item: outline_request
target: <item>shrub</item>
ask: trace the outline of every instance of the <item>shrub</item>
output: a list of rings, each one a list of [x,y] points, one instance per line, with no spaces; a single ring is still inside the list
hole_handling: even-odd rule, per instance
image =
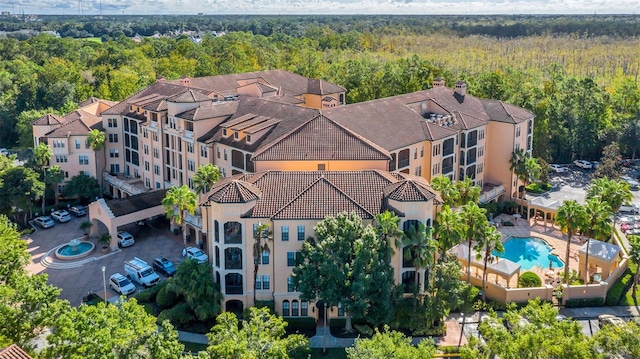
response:
[[[518,283],[520,288],[536,287],[540,287],[542,284],[541,278],[535,273],[531,272],[524,272],[520,277]]]
[[[156,297],[156,301],[159,307],[163,309],[172,307],[178,303],[179,297],[177,293],[176,293],[166,285],[162,288],[161,288]]]
[[[630,285],[632,285],[633,278],[633,274],[628,268],[619,279],[612,285],[607,294],[606,301],[606,306],[615,306],[619,303],[621,298]]]
[[[272,300],[266,301],[260,300],[256,300],[255,306],[256,308],[260,308],[265,307],[269,309],[271,313],[275,313],[275,302]]]
[[[373,334],[373,330],[370,326],[366,325],[355,325],[354,328],[361,334],[367,337],[371,337]]]
[[[188,305],[185,303],[180,303],[172,308],[162,311],[159,315],[157,319],[157,323],[160,324],[165,320],[168,320],[177,327],[181,324],[185,324],[195,320],[195,318],[189,311]]]
[[[586,298],[582,299],[572,299],[564,301],[564,303],[565,307],[569,308],[580,307],[593,307],[602,306],[605,304],[605,300],[602,298]]]
[[[314,318],[306,317],[295,318],[291,317],[292,318],[283,318],[288,324],[286,328],[287,334],[301,334],[310,337],[314,336],[316,333],[316,322]]]
[[[155,301],[157,293],[166,285],[166,281],[159,284],[141,291],[137,293],[134,297],[139,303],[150,303]]]

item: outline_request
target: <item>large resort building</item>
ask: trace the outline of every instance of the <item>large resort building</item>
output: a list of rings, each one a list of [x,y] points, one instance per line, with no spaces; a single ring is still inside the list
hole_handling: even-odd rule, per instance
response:
[[[523,109],[500,101],[480,99],[467,94],[465,82],[457,82],[454,88],[447,88],[443,79],[434,79],[432,89],[355,104],[345,105],[345,88],[320,80],[311,79],[281,70],[271,70],[251,73],[165,81],[161,80],[123,101],[99,112],[100,120],[85,127],[103,129],[107,140],[102,159],[94,158],[92,170],[78,169],[75,162],[67,171],[73,176],[81,172],[102,177],[107,193],[114,198],[122,198],[183,185],[195,188],[192,178],[199,166],[211,163],[218,166],[224,177],[207,193],[199,194],[200,207],[195,215],[186,215],[188,235],[206,248],[216,278],[225,297],[224,309],[236,311],[253,304],[254,292],[257,300],[274,301],[276,311],[285,316],[320,316],[320,311],[311,310],[313,303],[301,302],[291,280],[296,254],[319,220],[342,211],[355,212],[370,224],[377,214],[389,210],[399,215],[403,230],[420,222],[431,226],[442,199],[428,184],[434,176],[443,175],[457,181],[468,177],[483,189],[481,203],[515,197],[520,184],[510,169],[509,160],[513,151],[520,148],[531,151],[533,114]],[[45,117],[34,122],[34,142],[46,141],[56,154],[61,145],[69,151],[76,148],[76,135],[62,136],[66,122],[57,118],[58,123]],[[267,224],[273,234],[261,256],[257,284],[253,283],[253,248],[255,233],[260,223]],[[392,260],[397,283],[413,283],[417,274],[409,261],[403,260],[402,250],[397,250]],[[69,158],[62,166],[82,159]]]

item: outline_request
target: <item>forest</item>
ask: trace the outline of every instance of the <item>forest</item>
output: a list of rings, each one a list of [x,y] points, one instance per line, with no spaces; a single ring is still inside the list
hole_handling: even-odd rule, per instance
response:
[[[535,114],[534,155],[550,162],[567,163],[576,158],[599,159],[605,145],[617,142],[624,157],[636,158],[640,149],[640,90],[638,84],[640,49],[638,16],[518,16],[193,16],[107,17],[100,19],[88,17],[41,17],[40,21],[24,22],[17,18],[2,19],[0,30],[11,31],[28,28],[38,31],[58,31],[62,38],[43,33],[27,37],[10,36],[0,39],[0,146],[16,149],[31,147],[31,122],[46,112],[65,114],[90,96],[119,101],[147,86],[161,76],[171,79],[274,69],[283,69],[314,78],[321,78],[347,88],[347,103],[355,103],[430,88],[434,77],[443,77],[449,85],[460,79],[467,81],[469,92],[476,96],[503,100],[528,109]],[[202,41],[196,44],[186,35],[147,37],[177,30],[201,31]],[[213,36],[208,31],[225,31],[224,36]]]

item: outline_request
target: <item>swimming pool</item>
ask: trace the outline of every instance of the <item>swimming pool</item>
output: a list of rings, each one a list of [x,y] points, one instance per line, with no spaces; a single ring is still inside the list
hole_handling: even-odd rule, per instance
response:
[[[500,252],[494,251],[493,254],[498,257],[508,259],[516,263],[520,264],[521,268],[527,270],[537,266],[544,268],[548,268],[551,261],[552,268],[562,268],[564,264],[557,255],[551,254],[552,249],[547,242],[539,238],[531,237],[526,237],[522,238],[514,237],[503,243],[504,248],[504,252]]]

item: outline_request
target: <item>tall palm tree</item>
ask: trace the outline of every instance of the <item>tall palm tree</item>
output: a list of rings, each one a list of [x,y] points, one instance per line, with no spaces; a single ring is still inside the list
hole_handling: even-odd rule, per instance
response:
[[[432,178],[431,185],[433,189],[440,193],[441,197],[443,198],[444,204],[451,206],[455,206],[459,197],[458,189],[454,183],[452,182],[450,178],[446,176],[441,175],[436,177]]]
[[[615,226],[615,216],[623,204],[630,203],[633,199],[633,195],[630,190],[628,183],[620,180],[616,180],[605,178],[598,178],[591,182],[587,190],[587,198],[597,198],[600,202],[604,202],[609,205]]]
[[[474,185],[472,180],[468,176],[462,181],[457,181],[455,184],[457,189],[458,195],[457,200],[456,198],[457,205],[463,205],[467,203],[472,202],[476,203],[479,201],[481,194],[481,188]]]
[[[472,246],[474,241],[483,236],[485,228],[489,226],[488,220],[486,217],[486,209],[480,208],[477,203],[469,203],[462,206],[461,216],[464,222],[464,235],[468,243],[468,250],[467,281],[470,285],[471,274],[472,252]]]
[[[407,258],[412,260],[412,265],[417,271],[416,282],[419,296],[421,299],[425,290],[424,286],[425,280],[424,280],[426,272],[430,272],[430,268],[434,264],[437,251],[436,241],[432,239],[432,228],[425,226],[423,222],[418,222],[418,226],[411,226],[404,234],[402,241],[402,245],[409,250],[403,253]],[[423,278],[422,282],[418,281],[421,276]]]
[[[182,226],[183,236],[184,241],[186,244],[186,232],[185,211],[193,215],[195,212],[197,205],[196,195],[185,185],[178,187],[171,187],[167,192],[164,199],[161,201],[166,214],[170,219],[173,228],[174,225]]]
[[[376,215],[375,218],[376,231],[381,240],[385,243],[386,248],[385,249],[384,258],[387,263],[390,263],[391,257],[393,254],[392,244],[399,248],[400,243],[399,241],[402,237],[404,233],[399,227],[400,218],[394,213],[389,211],[384,212]]]
[[[442,211],[437,214],[434,230],[440,252],[440,261],[444,261],[446,257],[446,251],[459,244],[464,236],[464,223],[460,213],[451,209],[448,205],[444,205]]]
[[[254,260],[254,274],[253,299],[254,307],[256,304],[256,292],[257,278],[262,252],[268,248],[267,243],[263,244],[263,240],[267,240],[269,237],[269,225],[265,223],[259,223],[254,234],[253,258]]]
[[[633,289],[632,290],[634,300],[637,306],[637,299],[636,292],[640,274],[640,236],[629,236],[628,238],[630,246],[629,255],[631,260],[636,263],[636,269],[634,275]]]
[[[492,226],[486,226],[481,236],[477,238],[477,243],[474,248],[480,258],[475,259],[483,259],[482,293],[482,300],[485,301],[486,295],[485,285],[487,276],[487,269],[488,263],[493,261],[496,258],[492,255],[494,251],[503,252],[504,248],[502,242],[502,235],[496,227]]]
[[[207,193],[212,186],[223,177],[220,172],[218,167],[210,163],[199,167],[193,177],[193,181],[195,185],[195,191],[199,194]]]
[[[43,181],[45,184],[45,188],[43,192],[42,201],[42,215],[46,215],[46,178],[47,180],[46,171],[46,167],[53,154],[52,150],[48,145],[44,143],[40,143],[39,145],[33,148],[33,158],[36,165],[40,167],[43,177]]]
[[[64,180],[64,173],[58,165],[53,165],[47,172],[45,178],[45,192],[46,190],[46,185],[54,185],[54,194],[56,206],[58,203],[58,188],[57,184],[58,184]]]
[[[613,228],[612,221],[610,215],[610,208],[608,204],[600,202],[597,198],[589,198],[584,205],[585,215],[585,220],[583,223],[584,228],[580,229],[582,233],[587,235],[586,250],[586,256],[584,266],[584,270],[585,276],[588,276],[589,246],[591,238],[602,241],[608,241],[611,235]]]
[[[96,158],[96,172],[97,170],[96,176],[100,184],[101,192],[102,194],[103,190],[103,178],[102,174],[106,167],[106,154],[103,155],[103,164],[102,170],[99,170],[100,167],[98,161],[99,159],[98,152],[104,149],[106,142],[105,133],[97,129],[92,129],[87,135],[87,141],[92,150],[95,152]]]
[[[514,175],[519,179],[524,175],[525,171],[524,163],[527,157],[526,151],[522,148],[515,150],[512,153],[509,161],[510,165],[510,169]],[[517,194],[516,197],[517,199]]]
[[[541,167],[536,159],[529,156],[529,154],[522,149],[518,149],[512,153],[512,156],[510,160],[511,167],[510,168],[517,177],[523,184],[523,189],[521,199],[524,201],[526,197],[526,186],[535,181],[541,176]],[[520,212],[522,212],[522,202],[520,208]]]
[[[563,201],[563,204],[558,208],[556,220],[562,231],[567,234],[567,241],[565,257],[565,281],[567,285],[569,282],[569,269],[570,249],[570,245],[572,237],[579,229],[584,227],[585,215],[585,211],[583,207],[574,200]]]

